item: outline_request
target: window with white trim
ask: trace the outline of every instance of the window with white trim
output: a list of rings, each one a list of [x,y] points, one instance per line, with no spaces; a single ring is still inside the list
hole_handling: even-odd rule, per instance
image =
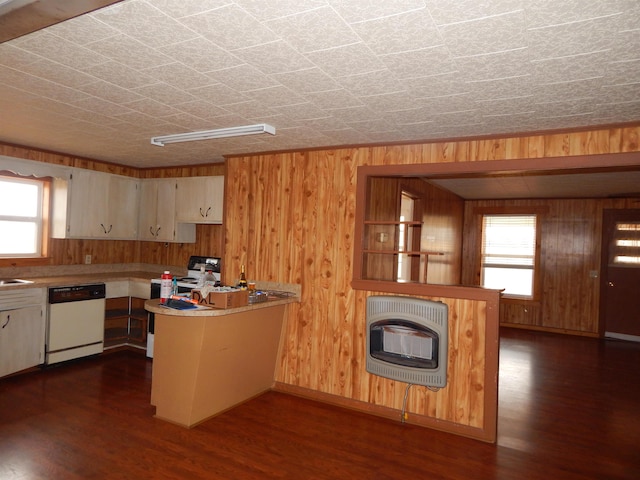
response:
[[[29,257],[42,257],[43,239],[43,198],[45,186],[45,182],[37,179],[0,176],[0,258]]]
[[[481,285],[486,288],[499,289],[504,290],[502,295],[528,299],[534,298],[534,294],[536,259],[536,233],[537,215],[520,215],[500,214],[500,215],[483,215],[482,228],[481,266]]]

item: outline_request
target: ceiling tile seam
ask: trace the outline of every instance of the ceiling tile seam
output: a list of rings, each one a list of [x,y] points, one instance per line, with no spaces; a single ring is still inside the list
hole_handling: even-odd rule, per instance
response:
[[[523,9],[517,9],[511,11],[499,13],[491,15],[487,15],[470,19],[463,20],[455,22],[447,23],[440,24],[436,23],[436,27],[444,27],[464,24],[476,22],[485,20],[514,14],[526,11]]]
[[[350,22],[345,19],[337,11],[336,13],[343,18],[345,22],[349,25],[359,25],[371,22],[380,21],[378,20],[401,16],[413,13],[418,11],[425,10],[429,15],[432,18],[426,6],[422,6],[417,8],[412,9],[387,15],[383,15],[378,17],[361,20],[354,21]]]
[[[625,12],[615,12],[615,13],[594,17],[583,19],[579,19],[561,23],[545,25],[537,27],[528,27],[527,30],[530,31],[540,30],[559,27],[564,26],[577,24],[591,22],[604,19],[612,18],[617,16],[624,15]]]
[[[529,63],[542,63],[547,61],[556,60],[561,60],[580,57],[602,53],[606,53],[611,51],[611,49],[603,49],[601,50],[597,50],[561,56],[553,57],[549,57],[538,59],[531,59]]]

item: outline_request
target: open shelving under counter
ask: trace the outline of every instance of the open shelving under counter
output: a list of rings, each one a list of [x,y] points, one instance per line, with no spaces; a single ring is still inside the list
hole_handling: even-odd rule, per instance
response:
[[[241,307],[222,309],[199,305],[195,308],[183,310],[168,308],[162,305],[158,299],[145,301],[145,309],[155,314],[155,338],[151,398],[151,404],[155,406],[157,418],[182,426],[190,428],[212,417],[272,388],[274,382],[275,372],[287,304],[301,301],[298,292],[291,296],[271,298],[267,301]]]

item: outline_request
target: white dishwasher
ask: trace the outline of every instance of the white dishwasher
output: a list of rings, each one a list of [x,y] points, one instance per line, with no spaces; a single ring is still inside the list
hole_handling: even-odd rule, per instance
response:
[[[96,354],[103,352],[104,342],[105,298],[106,291],[105,283],[97,284],[55,287],[49,289],[49,297],[45,363],[48,365],[60,362]]]

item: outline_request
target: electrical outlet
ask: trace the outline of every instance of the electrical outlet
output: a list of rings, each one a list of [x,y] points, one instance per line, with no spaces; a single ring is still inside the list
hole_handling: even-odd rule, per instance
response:
[[[92,256],[88,254],[86,256],[85,254],[85,259],[84,263],[87,264],[91,264],[92,258]]]

